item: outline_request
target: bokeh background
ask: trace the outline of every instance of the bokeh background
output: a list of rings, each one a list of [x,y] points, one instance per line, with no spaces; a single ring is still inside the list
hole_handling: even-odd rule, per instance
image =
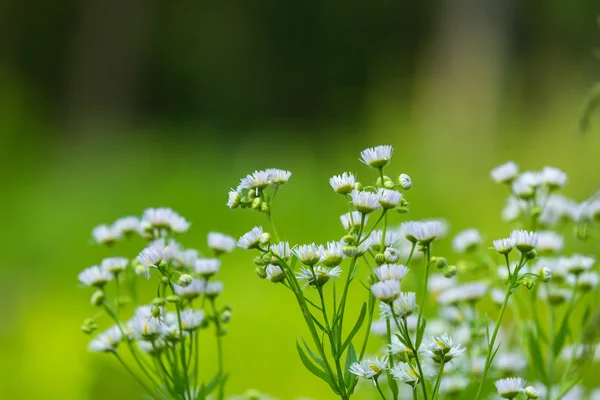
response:
[[[507,234],[510,228],[498,219],[506,194],[489,180],[489,169],[511,158],[527,169],[551,164],[564,169],[571,179],[565,193],[581,200],[600,188],[600,117],[586,135],[576,131],[577,113],[588,87],[600,77],[600,65],[592,56],[593,47],[600,44],[597,1],[532,0],[338,1],[231,1],[3,0],[0,5],[0,162],[2,219],[0,301],[0,399],[136,399],[140,390],[110,357],[86,353],[88,338],[79,329],[82,320],[95,312],[89,304],[89,291],[77,287],[77,273],[108,254],[89,242],[93,226],[155,206],[170,206],[194,223],[182,243],[203,248],[207,231],[217,230],[238,236],[263,221],[261,215],[226,208],[227,190],[253,169],[276,167],[292,170],[294,176],[278,197],[275,213],[281,235],[294,242],[325,241],[341,236],[338,216],[347,209],[330,189],[326,179],[345,170],[356,171],[362,181],[373,174],[357,160],[361,149],[378,144],[394,144],[393,172],[409,173],[413,179],[410,218],[445,217],[455,231],[476,225],[491,238]],[[295,339],[306,334],[293,300],[279,287],[257,280],[249,253],[238,251],[226,257],[221,277],[226,283],[224,300],[235,308],[225,346],[230,395],[253,387],[284,399],[306,396],[318,399],[332,399],[327,386],[306,373],[296,354]],[[144,246],[141,240],[119,246],[117,253],[131,257]],[[206,366],[215,361],[213,349],[206,351]],[[448,240],[439,245],[440,254],[449,249]]]

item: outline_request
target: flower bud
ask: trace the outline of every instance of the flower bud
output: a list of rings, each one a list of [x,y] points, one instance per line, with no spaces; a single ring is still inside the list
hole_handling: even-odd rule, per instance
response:
[[[399,251],[392,247],[389,247],[385,249],[384,254],[386,261],[386,263],[393,264],[399,261],[400,257],[400,255]]]
[[[444,273],[444,277],[449,279],[450,278],[454,277],[457,273],[457,267],[454,265],[448,265],[445,270]]]
[[[260,211],[264,213],[269,213],[270,209],[268,204],[265,202],[264,202],[261,204]]]
[[[378,253],[375,257],[375,261],[377,264],[378,265],[382,265],[386,263],[387,261],[386,256],[382,253]]]
[[[343,246],[342,251],[346,257],[353,257],[358,254],[358,249],[356,246],[352,245],[346,245],[348,246]]]
[[[168,285],[169,283],[170,282],[168,277],[164,276],[162,277],[161,278],[161,283],[165,285]]]
[[[526,252],[526,257],[528,260],[532,260],[536,258],[537,254],[536,249],[532,250],[527,253]]]
[[[534,283],[532,279],[528,278],[526,278],[522,280],[523,287],[524,286],[530,290],[534,287]]]
[[[186,287],[190,285],[192,283],[193,279],[191,275],[187,274],[182,274],[179,278],[177,284],[182,287]]]
[[[240,194],[236,191],[232,190],[229,195],[229,200],[228,204],[232,209],[236,208],[241,204],[242,198]]]
[[[448,264],[445,258],[443,257],[432,257],[430,263],[435,265],[437,269],[444,269]]]
[[[394,182],[390,180],[385,180],[387,181],[384,181],[383,187],[387,189],[393,189],[395,188],[395,184]]]
[[[149,274],[149,273],[148,269],[143,265],[139,264],[135,266],[135,274],[138,276],[146,276],[146,278]]]
[[[259,243],[262,245],[267,245],[270,243],[270,239],[271,239],[270,233],[266,232],[265,232],[261,234],[259,238]]]
[[[96,290],[92,295],[90,301],[92,305],[99,307],[103,305],[105,300],[105,295],[103,291],[101,290]]]
[[[264,266],[257,266],[255,270],[255,272],[258,276],[258,277],[262,279],[266,279],[267,275]]]
[[[544,267],[541,271],[541,277],[544,282],[548,282],[552,279],[553,273],[553,271],[549,268],[548,267]]]
[[[260,197],[257,197],[252,200],[251,208],[256,210],[260,209],[261,206],[263,201],[262,200]]]
[[[161,313],[161,309],[159,307],[155,306],[152,309],[152,317],[156,318],[160,317]]]
[[[81,330],[85,333],[89,335],[91,334],[97,329],[97,325],[95,321],[91,319],[85,319],[81,327]]]
[[[181,300],[179,296],[175,295],[170,295],[166,297],[166,301],[170,303],[179,304]]]
[[[233,313],[229,310],[224,310],[221,315],[221,320],[223,323],[227,323],[231,320],[232,314]]]
[[[256,256],[253,261],[255,265],[259,266],[263,266],[267,264],[267,262],[265,262],[264,258],[260,256]]]
[[[164,306],[165,304],[165,299],[160,297],[156,297],[152,302],[153,305],[159,307]]]
[[[394,212],[395,211],[400,214],[407,214],[409,211],[408,207],[399,205],[395,209],[394,207]]]
[[[538,392],[534,387],[530,386],[529,386],[524,389],[524,393],[527,397],[528,399],[535,400],[540,399],[540,396]]]
[[[405,174],[401,174],[398,179],[398,180],[400,187],[404,190],[408,190],[412,188],[412,181],[409,175]]]
[[[343,237],[343,241],[347,244],[351,245],[356,244],[356,241],[357,239],[355,235],[346,235]]]
[[[364,189],[363,185],[359,182],[357,181],[355,184],[355,189],[358,191],[362,191]]]

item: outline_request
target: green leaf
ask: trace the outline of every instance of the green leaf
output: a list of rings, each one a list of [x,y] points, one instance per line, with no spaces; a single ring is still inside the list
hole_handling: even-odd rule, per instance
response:
[[[326,366],[324,360],[313,352],[303,338],[302,337],[303,344],[306,350],[311,357],[324,371],[326,370]]]
[[[356,334],[360,329],[361,328],[365,318],[367,309],[366,304],[367,303],[363,303],[358,319],[353,328],[346,339],[344,343],[339,351],[339,355],[343,354],[344,351],[346,347],[350,344],[351,344],[351,341]]]
[[[340,391],[336,384],[329,375],[320,369],[311,362],[303,351],[298,341],[296,341],[296,346],[297,350],[302,362],[307,369],[316,376],[328,383],[334,392],[339,395]]]
[[[316,317],[314,317],[311,313],[311,317],[313,321],[322,332],[325,332],[326,330],[324,326],[318,321]]]
[[[570,331],[568,322],[571,313],[570,309],[563,317],[560,328],[556,335],[552,344],[552,349],[554,357],[557,357],[562,349],[565,343],[566,338]]]
[[[357,376],[351,373],[350,370],[351,365],[357,360],[355,349],[352,343],[350,343],[346,357],[344,372],[344,383],[347,388],[353,388],[353,380],[357,380]]]
[[[597,83],[590,89],[581,107],[579,118],[579,130],[583,133],[589,129],[591,117],[594,112],[600,105],[600,83]]]
[[[546,382],[547,380],[547,375],[545,369],[545,364],[542,353],[540,347],[540,343],[529,326],[526,326],[525,331],[526,336],[527,340],[527,346],[532,365],[535,366],[535,370],[539,375],[541,381]]]
[[[422,341],[427,323],[425,318],[423,317],[421,320],[421,326],[418,327],[417,335],[416,340],[416,349],[419,349]]]

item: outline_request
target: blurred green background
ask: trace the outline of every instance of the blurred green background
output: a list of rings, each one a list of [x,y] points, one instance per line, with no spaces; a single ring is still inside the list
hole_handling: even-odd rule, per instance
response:
[[[445,217],[455,231],[475,225],[492,238],[507,234],[510,228],[499,220],[505,193],[488,179],[490,168],[511,158],[527,169],[551,164],[564,169],[571,179],[565,193],[581,200],[599,188],[600,118],[587,135],[576,132],[577,113],[587,87],[600,77],[600,67],[590,54],[600,39],[595,17],[600,10],[596,1],[532,0],[528,1],[454,0],[421,2],[379,1],[173,1],[61,0],[57,1],[5,0],[0,5],[0,152],[3,220],[0,295],[4,311],[0,324],[0,399],[136,399],[140,390],[110,357],[86,352],[88,338],[78,330],[82,320],[95,312],[89,304],[89,291],[77,288],[77,273],[108,255],[89,241],[92,227],[155,206],[170,206],[194,223],[182,244],[203,248],[207,231],[216,230],[237,236],[264,222],[261,215],[226,208],[227,190],[254,169],[276,167],[292,170],[292,179],[280,193],[274,210],[280,234],[292,242],[327,241],[342,235],[338,217],[347,208],[331,190],[326,179],[345,170],[355,171],[363,182],[374,176],[357,158],[364,147],[389,143],[397,147],[390,172],[411,174],[415,186],[408,196],[412,209],[409,218]],[[224,300],[235,308],[225,343],[226,365],[231,374],[228,395],[255,388],[287,400],[304,395],[318,399],[333,399],[327,386],[304,370],[295,351],[295,338],[307,334],[292,298],[282,288],[256,279],[250,255],[240,250],[226,257],[221,277],[225,284]],[[134,256],[143,246],[141,240],[117,247],[119,255]],[[205,353],[207,366],[214,361],[214,350]],[[448,253],[449,239],[436,249]],[[351,299],[358,311],[359,297]]]

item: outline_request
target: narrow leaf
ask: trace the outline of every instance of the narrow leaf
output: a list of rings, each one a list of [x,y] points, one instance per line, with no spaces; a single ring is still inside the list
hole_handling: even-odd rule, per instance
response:
[[[344,382],[347,389],[352,387],[353,380],[355,380],[358,378],[350,372],[350,368],[353,363],[356,362],[357,358],[356,354],[355,349],[352,343],[350,343],[346,357],[344,372],[345,376],[344,377]]]
[[[313,374],[328,383],[334,392],[339,395],[340,392],[337,386],[330,376],[322,370],[320,369],[311,362],[303,351],[298,341],[296,341],[296,346],[297,350],[302,362],[307,369]]]
[[[340,356],[344,352],[345,348],[351,343],[351,341],[356,334],[360,329],[361,328],[365,318],[367,309],[366,304],[367,303],[363,303],[358,319],[353,328],[346,339],[339,352]]]

